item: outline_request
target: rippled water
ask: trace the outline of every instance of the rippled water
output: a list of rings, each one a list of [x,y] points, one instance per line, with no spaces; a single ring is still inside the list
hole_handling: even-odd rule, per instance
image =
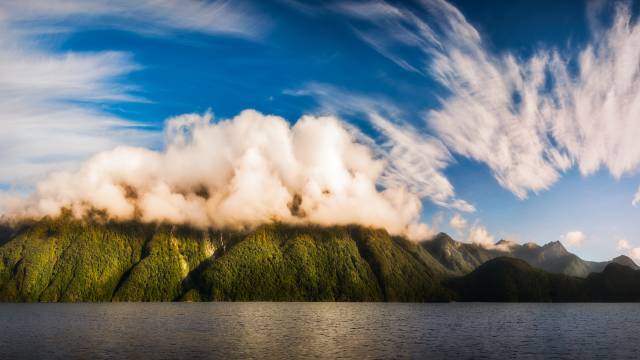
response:
[[[619,358],[640,358],[640,304],[477,304],[300,303],[106,303],[102,304],[0,304],[0,358],[150,358],[163,359],[186,358],[407,358]]]

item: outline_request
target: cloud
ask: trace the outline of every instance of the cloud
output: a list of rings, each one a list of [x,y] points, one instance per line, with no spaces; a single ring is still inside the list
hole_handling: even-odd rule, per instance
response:
[[[315,112],[325,114],[340,114],[348,116],[363,116],[373,127],[376,139],[372,139],[355,128],[351,129],[365,142],[369,143],[376,155],[384,159],[387,165],[380,179],[382,185],[388,187],[404,187],[421,198],[427,198],[437,205],[465,212],[475,212],[475,207],[466,201],[456,197],[454,187],[442,172],[453,160],[449,152],[439,139],[423,134],[403,119],[405,115],[402,111],[384,98],[363,95],[342,90],[326,84],[310,83],[301,89],[285,93],[296,96],[311,96],[319,103]]]
[[[569,247],[581,247],[587,237],[580,231],[571,231],[560,237],[565,245]]]
[[[639,262],[640,260],[640,248],[634,248],[629,251],[629,255],[634,261]]]
[[[632,203],[633,206],[637,206],[640,202],[640,187],[639,187],[633,198]]]
[[[454,229],[459,235],[462,235],[466,229],[468,225],[468,223],[466,219],[456,212],[451,218],[449,222],[450,227]]]
[[[221,34],[252,38],[259,37],[268,25],[268,21],[258,15],[254,9],[243,1],[152,0],[138,0],[133,3],[125,0],[115,0],[107,2],[96,0],[66,0],[45,2],[34,0],[1,2],[0,7],[0,15],[11,21],[17,26],[24,24],[25,31],[35,27],[41,31],[68,31],[78,28],[95,28],[108,27],[148,34],[184,31],[201,33],[210,35]]]
[[[640,26],[626,5],[617,5],[612,25],[596,24],[597,16],[592,16],[592,38],[585,46],[578,50],[540,48],[529,57],[516,56],[508,51],[496,54],[489,50],[478,31],[468,22],[460,11],[445,1],[432,0],[413,8],[377,1],[371,2],[376,10],[370,19],[359,16],[353,5],[338,7],[339,11],[355,20],[356,33],[383,55],[410,71],[414,68],[439,82],[447,92],[441,99],[440,107],[426,112],[425,119],[434,135],[453,152],[486,164],[500,185],[523,200],[530,194],[546,190],[559,180],[563,173],[575,165],[585,177],[605,167],[615,178],[635,172],[640,164],[640,150],[635,141],[640,135],[640,68]],[[412,62],[401,56],[411,49],[420,51],[423,56]]]
[[[624,239],[619,239],[621,240],[618,240],[616,249],[619,250],[627,250],[631,249],[631,245],[628,240]]]
[[[510,241],[501,241],[496,243],[494,238],[483,224],[481,224],[479,220],[476,220],[469,230],[467,241],[473,244],[475,244],[489,250],[493,250],[508,253],[512,250],[514,246],[517,246],[517,243]],[[465,223],[466,226],[466,220]]]
[[[185,223],[200,227],[223,227],[242,228],[275,221],[329,225],[353,223],[387,229],[392,234],[403,235],[420,241],[433,235],[432,228],[420,222],[421,200],[401,186],[378,189],[377,184],[384,171],[385,162],[374,157],[371,149],[358,141],[337,118],[304,116],[292,126],[283,118],[265,115],[249,109],[232,119],[212,122],[212,115],[189,114],[170,119],[166,126],[167,148],[163,153],[135,147],[121,147],[95,155],[74,172],[56,172],[37,184],[35,193],[21,201],[5,199],[6,213],[12,217],[28,217],[55,216],[68,207],[78,218],[95,209],[105,211],[111,219],[137,219],[147,222]]]
[[[152,129],[137,121],[113,115],[104,110],[117,103],[146,101],[138,95],[140,89],[126,80],[127,76],[141,68],[129,53],[117,51],[83,52],[59,51],[53,47],[45,35],[55,32],[70,32],[92,28],[115,28],[138,32],[197,32],[205,34],[223,34],[253,38],[263,31],[260,20],[246,5],[239,2],[161,1],[144,0],[133,3],[125,1],[64,0],[48,2],[25,0],[0,2],[0,119],[0,185],[26,189],[49,171],[72,168],[92,154],[121,145],[160,146],[162,138],[158,129]]]
[[[493,236],[489,233],[485,226],[476,221],[469,230],[469,234],[468,239],[469,242],[487,248],[493,248],[495,245]]]
[[[101,110],[99,105],[124,101],[139,101],[130,88],[119,79],[138,68],[128,53],[116,52],[78,53],[70,52],[59,54],[43,50],[38,44],[22,40],[19,36],[11,37],[13,29],[4,27],[0,24],[0,29],[6,29],[0,41],[0,124],[0,183],[25,185],[31,183],[48,171],[72,166],[89,155],[122,144],[152,145],[155,141],[154,136],[139,123],[110,115]]]

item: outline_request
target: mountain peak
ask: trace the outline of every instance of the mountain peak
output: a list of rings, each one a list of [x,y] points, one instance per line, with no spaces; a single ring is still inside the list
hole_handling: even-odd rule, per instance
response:
[[[545,246],[541,247],[547,251],[552,251],[557,253],[558,254],[568,254],[568,252],[564,246],[560,241],[553,241],[543,245]]]
[[[612,262],[623,265],[627,266],[635,270],[640,269],[636,263],[629,257],[625,255],[621,255],[611,260],[613,261]]]
[[[453,244],[457,242],[446,233],[442,232],[440,232],[431,240],[438,243],[451,244]]]
[[[497,244],[494,245],[514,245],[517,243],[515,242],[510,240],[502,239],[495,243]]]

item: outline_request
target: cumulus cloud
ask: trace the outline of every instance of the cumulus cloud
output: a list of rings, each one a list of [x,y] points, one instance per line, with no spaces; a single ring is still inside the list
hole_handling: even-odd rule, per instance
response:
[[[458,234],[458,235],[462,235],[467,228],[468,224],[467,220],[459,214],[455,213],[450,219],[449,223],[450,227],[454,229]]]
[[[467,241],[471,243],[482,247],[489,250],[493,250],[502,252],[506,253],[510,252],[517,243],[510,241],[504,241],[496,242],[493,236],[483,224],[477,219],[469,229]],[[466,220],[465,225],[466,227]]]
[[[358,142],[339,120],[333,117],[303,117],[292,126],[282,118],[248,110],[229,120],[212,122],[212,115],[184,115],[169,120],[166,126],[167,148],[161,153],[142,148],[122,147],[98,154],[83,164],[76,172],[55,172],[38,184],[34,193],[24,200],[5,199],[6,214],[17,217],[57,216],[64,208],[81,217],[91,210],[103,210],[113,219],[137,218],[147,222],[185,223],[200,227],[224,227],[241,228],[274,221],[328,225],[353,223],[385,228],[392,234],[404,235],[413,239],[426,239],[434,234],[426,224],[420,223],[421,205],[420,198],[401,187],[376,188],[385,168],[384,160],[376,159],[369,147]]]
[[[569,231],[561,237],[562,242],[569,247],[580,247],[584,242],[586,238],[585,234],[580,231]]]
[[[592,27],[592,39],[580,49],[565,51],[541,48],[527,59],[507,51],[497,55],[488,49],[480,34],[455,7],[444,0],[422,1],[422,7],[408,7],[374,0],[370,18],[359,16],[359,5],[337,6],[338,10],[356,20],[357,34],[376,50],[405,69],[422,73],[438,81],[449,93],[442,98],[440,107],[426,112],[425,119],[436,136],[453,152],[486,164],[500,185],[524,200],[529,193],[547,190],[572,166],[577,165],[582,175],[589,175],[605,167],[615,178],[636,171],[640,164],[640,150],[635,141],[640,135],[640,68],[640,24],[632,18],[628,5],[617,5],[612,25],[600,24]],[[413,63],[399,55],[411,49],[421,51],[424,56]],[[597,16],[591,16],[592,23],[596,22]],[[386,33],[387,27],[395,30]]]
[[[618,240],[616,249],[619,250],[629,250],[631,247],[631,245],[628,240],[624,239],[619,239],[621,240]]]
[[[487,248],[493,248],[495,244],[494,238],[488,231],[485,226],[477,221],[470,227],[469,232],[468,241],[474,244]]]
[[[364,142],[368,142],[376,154],[386,160],[387,165],[381,177],[381,184],[387,187],[405,187],[411,192],[422,198],[427,198],[437,205],[465,212],[475,212],[475,207],[463,199],[456,198],[453,186],[443,172],[454,159],[440,140],[434,137],[423,134],[403,119],[404,115],[403,111],[385,99],[346,91],[326,84],[310,83],[301,89],[285,93],[296,96],[312,96],[319,104],[315,112],[326,114],[343,114],[347,116],[363,115],[373,127],[376,139],[367,136],[354,127],[350,129]]]

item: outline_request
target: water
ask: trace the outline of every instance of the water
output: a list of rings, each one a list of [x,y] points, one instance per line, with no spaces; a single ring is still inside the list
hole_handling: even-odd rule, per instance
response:
[[[26,358],[95,359],[125,358],[188,359],[307,358],[427,358],[432,359],[497,358],[579,358],[640,358],[640,304],[477,304],[302,303],[106,303],[102,304],[0,304],[0,359]]]

